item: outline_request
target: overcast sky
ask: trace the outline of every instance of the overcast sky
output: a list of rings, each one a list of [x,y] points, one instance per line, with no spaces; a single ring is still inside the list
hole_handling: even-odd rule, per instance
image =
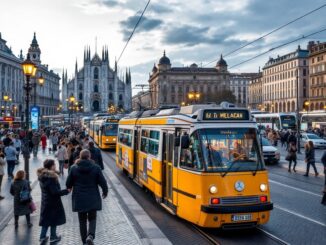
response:
[[[147,83],[149,73],[165,49],[174,66],[187,66],[194,62],[201,65],[218,58],[221,53],[225,54],[287,22],[325,4],[325,0],[275,0],[271,1],[261,0],[190,0],[186,1],[176,0],[152,0],[139,27],[119,63],[120,68],[131,67],[133,84],[142,83]],[[62,68],[68,69],[68,75],[72,77],[76,58],[80,67],[82,67],[84,46],[90,45],[93,56],[95,49],[95,36],[99,54],[103,45],[108,45],[111,65],[113,66],[115,57],[118,57],[140,14],[148,0],[0,0],[0,32],[16,55],[21,48],[26,54],[35,30],[42,53],[41,58],[43,63],[61,74]],[[304,35],[326,28],[326,7],[307,17],[240,51],[225,58],[230,67],[253,56],[280,44]],[[270,53],[258,59],[232,69],[233,72],[257,72],[259,66],[263,67],[269,56],[275,57],[294,50],[299,43],[304,48],[309,40],[306,39]],[[326,41],[326,31],[308,39]]]

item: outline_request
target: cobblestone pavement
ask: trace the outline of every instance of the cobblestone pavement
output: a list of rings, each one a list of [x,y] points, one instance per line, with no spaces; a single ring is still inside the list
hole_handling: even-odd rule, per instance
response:
[[[108,183],[110,189],[108,197],[103,202],[103,211],[98,212],[97,227],[95,242],[95,244],[126,244],[130,245],[135,244],[141,244],[137,234],[129,220],[122,209],[117,198],[112,190],[110,182]],[[34,225],[32,228],[28,228],[24,217],[20,218],[19,227],[16,231],[14,228],[14,222],[12,218],[7,226],[0,232],[0,245],[21,245],[38,244],[40,229],[38,225],[39,218],[40,198],[40,189],[38,183],[33,190],[33,197],[38,209],[35,213],[32,214],[31,218]],[[67,221],[65,225],[58,227],[58,234],[62,235],[62,240],[60,244],[70,245],[81,244],[79,232],[78,219],[77,214],[72,212],[71,205],[71,196],[69,195],[62,198],[66,213]],[[64,187],[65,177],[61,177],[61,186]]]

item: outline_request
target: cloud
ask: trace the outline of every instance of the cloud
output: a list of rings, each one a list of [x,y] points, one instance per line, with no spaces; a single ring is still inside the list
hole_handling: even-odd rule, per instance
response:
[[[118,6],[122,3],[120,1],[116,0],[103,0],[102,3],[102,4],[107,6],[110,7]]]
[[[143,16],[141,21],[138,26],[136,31],[139,32],[147,32],[157,28],[158,27],[164,22],[161,20],[149,17]],[[139,14],[136,14],[136,15],[128,17],[127,19],[120,22],[121,30],[123,34],[124,40],[128,39],[137,22],[139,19]]]
[[[189,46],[193,46],[201,44],[218,44],[222,42],[232,34],[227,31],[225,32],[219,31],[221,32],[215,32],[212,28],[208,27],[202,27],[187,25],[181,26],[174,26],[167,30],[166,31],[163,38],[163,42],[166,44],[173,44]]]

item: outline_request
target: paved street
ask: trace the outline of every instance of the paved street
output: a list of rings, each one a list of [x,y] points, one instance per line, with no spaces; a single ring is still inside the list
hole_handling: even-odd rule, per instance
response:
[[[107,168],[104,173],[108,180],[109,188],[109,195],[103,202],[103,210],[98,214],[96,240],[96,244],[148,244],[157,242],[161,244],[169,244],[169,242],[142,209],[139,205],[134,203],[131,208],[139,215],[131,216],[126,204],[125,199],[129,205],[134,202],[130,196],[120,189],[119,184],[115,178]],[[1,218],[0,245],[19,245],[38,244],[40,229],[38,225],[40,205],[40,189],[36,179],[35,169],[40,167],[42,161],[47,157],[53,158],[53,154],[39,154],[37,159],[32,159],[31,181],[33,181],[35,186],[32,193],[35,202],[38,208],[36,212],[32,214],[32,222],[34,225],[31,229],[27,228],[24,217],[20,217],[20,225],[17,231],[14,228],[13,214],[12,205],[12,199],[8,191],[10,183],[7,179],[3,188],[6,198],[0,205]],[[69,195],[62,198],[66,213],[67,223],[58,228],[58,234],[62,235],[62,240],[61,244],[81,244],[79,235],[78,218],[77,214],[72,212],[71,207],[71,196]],[[60,183],[63,188],[65,184],[65,176],[60,178]],[[23,168],[21,163],[18,168]],[[119,195],[116,189],[119,188]]]

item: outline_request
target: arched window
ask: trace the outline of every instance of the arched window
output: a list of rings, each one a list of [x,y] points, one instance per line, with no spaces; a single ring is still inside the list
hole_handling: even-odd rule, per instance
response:
[[[98,79],[99,77],[99,71],[97,67],[95,67],[94,70],[94,79]]]
[[[113,100],[113,97],[112,93],[109,93],[109,99],[112,100]]]
[[[98,93],[99,92],[98,85],[96,83],[94,86],[94,92]]]
[[[83,94],[81,93],[79,93],[79,100],[83,100]]]
[[[109,90],[112,90],[112,86],[113,85],[109,84]]]
[[[123,99],[123,97],[121,93],[119,96],[119,101],[122,101]]]
[[[80,82],[79,86],[79,90],[83,90],[83,86]]]

